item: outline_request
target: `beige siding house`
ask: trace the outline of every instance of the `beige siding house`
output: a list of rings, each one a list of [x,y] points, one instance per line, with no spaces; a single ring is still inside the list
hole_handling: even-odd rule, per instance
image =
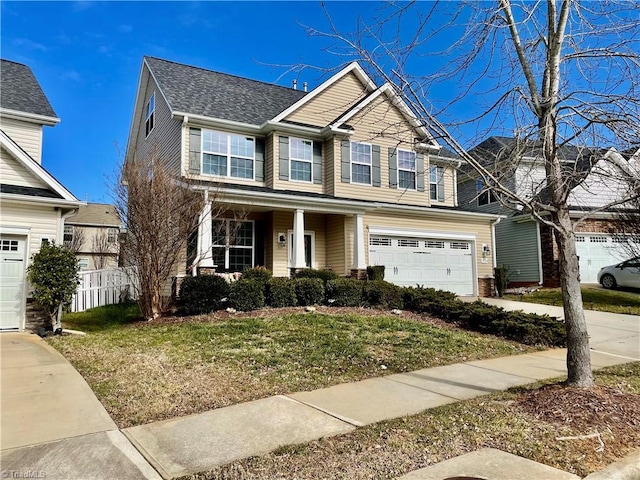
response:
[[[357,63],[352,63],[309,92],[246,79],[152,57],[143,59],[126,157],[127,161],[144,161],[157,154],[171,171],[180,174],[207,198],[216,198],[227,210],[225,217],[209,219],[210,205],[205,206],[196,244],[179,274],[193,274],[203,269],[230,272],[262,264],[279,276],[288,276],[294,270],[307,267],[330,269],[341,275],[361,275],[368,265],[386,265],[386,280],[402,285],[424,285],[453,291],[461,295],[491,295],[493,286],[493,229],[500,216],[459,210],[456,195],[457,171],[462,162],[435,140],[396,93],[394,85],[377,86]],[[251,212],[238,221],[235,212]]]
[[[122,227],[122,223],[114,205],[95,203],[89,203],[78,209],[77,213],[66,219],[64,229],[64,244],[75,251],[81,270],[91,270],[112,269],[118,267],[119,255],[120,250],[119,235]]]
[[[54,126],[59,120],[29,67],[12,61],[1,60],[0,121],[0,330],[20,330],[25,328],[25,315],[28,291],[25,275],[30,259],[40,248],[43,241],[62,242],[64,220],[83,204],[41,165],[42,139],[43,126]]]

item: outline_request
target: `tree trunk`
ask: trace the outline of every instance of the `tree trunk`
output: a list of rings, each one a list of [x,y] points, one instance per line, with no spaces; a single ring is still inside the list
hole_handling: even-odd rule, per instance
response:
[[[562,228],[554,231],[559,250],[559,259],[560,277],[564,309],[565,323],[567,334],[567,370],[568,374],[567,385],[585,388],[592,387],[594,382],[591,368],[589,338],[584,314],[579,277],[579,264],[576,252],[575,238],[569,214],[568,209],[560,209],[557,214],[557,223]]]

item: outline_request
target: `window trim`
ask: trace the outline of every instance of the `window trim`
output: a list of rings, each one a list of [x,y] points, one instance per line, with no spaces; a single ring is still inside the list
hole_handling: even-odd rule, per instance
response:
[[[110,245],[111,244],[117,243],[118,239],[119,229],[114,227],[110,227],[108,228],[107,229],[107,241]]]
[[[429,192],[430,200],[440,202],[445,202],[445,197],[444,191],[445,183],[444,178],[445,168],[439,165],[429,165]],[[441,184],[443,193],[442,198],[438,198],[438,188]],[[436,181],[434,182],[432,181],[433,169],[435,169]],[[435,185],[435,199],[432,193],[432,186]],[[442,172],[438,175],[438,171]]]
[[[396,156],[398,177],[398,184],[397,188],[402,190],[413,191],[417,191],[417,153],[410,150],[397,148],[396,152]],[[413,155],[413,163],[414,167],[413,170],[410,170],[400,167],[400,152],[409,153]],[[413,188],[409,187],[405,187],[401,186],[400,171],[413,173]]]
[[[498,202],[497,196],[492,190],[488,190],[483,187],[485,187],[484,182],[482,178],[478,178],[476,182],[477,202],[479,207],[480,206],[490,205]],[[485,199],[486,194],[486,201]]]
[[[313,183],[313,152],[314,142],[311,140],[295,137],[289,137],[289,181],[295,182],[306,183]],[[292,174],[292,165],[294,161],[304,163],[308,163],[310,168],[310,176],[309,180],[293,179]],[[308,160],[306,159],[296,158],[293,154],[292,142],[296,141],[304,143],[308,142],[310,150],[310,159]]]
[[[229,178],[241,180],[255,181],[256,169],[256,136],[244,135],[210,129],[201,129],[200,142],[200,175],[218,178]],[[226,156],[226,175],[221,175],[204,172],[204,155]],[[226,136],[226,153],[216,152],[212,150],[205,150],[205,136],[206,132],[210,132]],[[253,143],[253,148],[252,157],[241,155],[232,155],[231,150],[231,141],[232,137],[238,137],[246,139],[250,139]],[[252,164],[252,177],[240,177],[231,175],[231,160],[234,158],[245,160],[251,160]]]
[[[225,272],[230,271],[230,251],[232,248],[239,249],[251,250],[251,267],[255,266],[256,242],[255,220],[238,220],[231,218],[213,218],[212,221],[212,245],[211,243],[212,255],[214,249],[220,249],[224,248],[224,265],[216,265],[216,268],[225,271]],[[251,246],[239,245],[232,245],[230,242],[230,226],[231,222],[246,223],[250,223],[252,231],[251,238]],[[225,223],[225,245],[214,244],[215,229],[213,223],[213,222],[221,221]]]
[[[63,232],[63,243],[72,243],[75,235],[75,229],[73,225],[64,225]],[[65,238],[68,237],[70,238]]]
[[[155,91],[149,98],[146,104],[145,113],[145,137],[146,139],[153,130],[155,126]]]
[[[373,186],[373,144],[365,142],[361,142],[352,141],[350,144],[350,184],[368,186]],[[364,165],[368,166],[369,170],[369,183],[359,182],[353,180],[353,164],[360,165]],[[369,155],[370,161],[368,164],[357,161],[354,160],[354,145],[363,145],[368,146],[369,150]]]

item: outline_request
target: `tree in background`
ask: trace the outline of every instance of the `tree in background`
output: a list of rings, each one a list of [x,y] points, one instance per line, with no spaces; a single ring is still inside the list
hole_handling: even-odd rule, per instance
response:
[[[81,251],[86,238],[85,231],[83,228],[76,226],[65,226],[65,231],[63,245],[77,254]],[[71,231],[70,236],[66,231],[69,228]]]
[[[79,283],[78,272],[79,268],[75,253],[69,248],[52,243],[44,242],[40,249],[32,258],[27,271],[27,278],[33,289],[32,295],[35,301],[51,319],[52,326],[54,333],[61,333],[61,322],[64,307],[70,303]]]
[[[108,259],[109,257],[113,256],[114,248],[109,241],[107,232],[99,232],[92,238],[92,251],[95,269],[100,270],[106,268]]]
[[[377,82],[389,82],[436,139],[449,145],[481,178],[486,190],[492,192],[503,206],[528,213],[540,223],[551,228],[559,249],[560,277],[568,339],[568,385],[586,387],[593,385],[588,336],[582,303],[574,231],[575,223],[570,216],[568,197],[575,186],[584,185],[596,162],[610,160],[616,165],[622,157],[608,147],[615,146],[622,150],[640,143],[640,24],[637,2],[617,1],[588,2],[545,0],[536,2],[501,0],[494,2],[432,2],[388,3],[373,23],[360,22],[354,32],[342,32],[332,20],[329,7],[325,7],[329,26],[325,31],[307,27],[308,34],[324,37],[333,43],[328,48],[347,61],[358,60]],[[544,180],[531,195],[521,195],[511,189],[508,181],[525,153],[533,149],[544,168]],[[489,132],[511,135],[515,132],[517,145],[495,165],[468,153],[462,144],[471,145],[488,136]],[[593,146],[572,162],[563,158],[562,150],[570,146]],[[606,210],[637,198],[637,192],[601,205],[595,210]],[[588,217],[593,210],[577,220],[577,224]]]

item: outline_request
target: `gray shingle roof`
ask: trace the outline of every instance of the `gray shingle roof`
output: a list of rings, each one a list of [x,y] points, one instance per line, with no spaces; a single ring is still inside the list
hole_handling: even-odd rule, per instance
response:
[[[307,94],[302,91],[213,71],[177,63],[153,57],[144,57],[148,65],[170,105],[171,110],[175,111],[250,124],[259,125],[273,118]]]
[[[4,59],[0,59],[0,70],[0,107],[7,109],[50,117],[57,118],[56,114],[31,70],[28,66]]]
[[[119,227],[123,224],[114,206],[109,204],[93,203],[89,203],[86,205],[81,206],[76,214],[68,218],[65,223],[71,225],[94,225]]]

